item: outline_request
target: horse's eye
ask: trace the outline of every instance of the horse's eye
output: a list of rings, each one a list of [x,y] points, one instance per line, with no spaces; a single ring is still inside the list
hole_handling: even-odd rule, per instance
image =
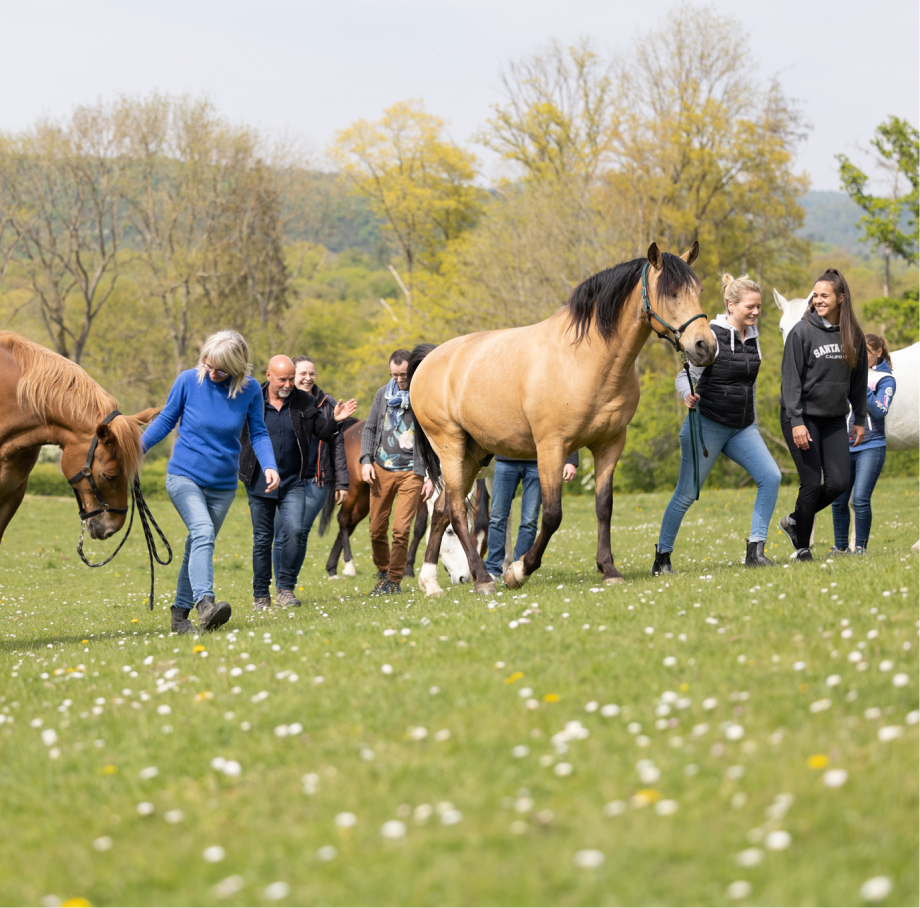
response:
[[[100,479],[105,482],[111,482],[115,480],[115,476],[106,474],[101,472]]]

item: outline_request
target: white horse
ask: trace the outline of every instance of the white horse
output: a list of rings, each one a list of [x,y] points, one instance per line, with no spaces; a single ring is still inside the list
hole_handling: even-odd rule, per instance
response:
[[[479,479],[468,497],[468,526],[471,541],[483,555],[488,533],[489,507],[489,493],[485,479]],[[439,555],[440,561],[448,572],[452,584],[457,585],[471,582],[472,576],[468,561],[459,539],[449,524],[443,535]],[[429,517],[429,528],[426,534],[426,544],[430,533],[430,520],[438,495],[431,497],[427,502]]]
[[[892,372],[896,385],[896,392],[885,420],[886,439],[888,448],[892,450],[916,450],[920,441],[920,343],[891,352]],[[809,299],[786,300],[774,287],[773,294],[776,305],[783,313],[779,325],[785,344],[789,331],[803,318]],[[919,542],[912,547],[916,550],[920,547]]]

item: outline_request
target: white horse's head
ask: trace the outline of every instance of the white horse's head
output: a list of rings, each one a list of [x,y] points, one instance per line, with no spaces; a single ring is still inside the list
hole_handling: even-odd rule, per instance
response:
[[[455,585],[471,582],[472,578],[471,571],[463,548],[452,526],[448,525],[442,538],[440,553],[440,559],[450,576],[451,583]]]
[[[806,299],[800,299],[786,300],[774,287],[773,294],[776,305],[783,313],[779,325],[782,335],[784,344],[791,328],[800,321],[805,314],[811,295]]]

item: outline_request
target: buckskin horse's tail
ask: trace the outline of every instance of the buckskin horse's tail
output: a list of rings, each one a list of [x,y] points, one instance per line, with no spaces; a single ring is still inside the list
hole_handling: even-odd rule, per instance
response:
[[[415,454],[420,457],[425,467],[427,475],[438,491],[443,487],[443,479],[439,460],[417,418],[415,424]],[[409,358],[408,373],[410,396],[411,402],[411,388],[413,377],[419,366],[431,351],[437,346],[429,343],[416,345]]]

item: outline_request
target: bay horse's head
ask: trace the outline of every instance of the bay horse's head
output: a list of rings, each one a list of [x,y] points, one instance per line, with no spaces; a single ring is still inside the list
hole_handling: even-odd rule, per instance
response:
[[[109,538],[124,525],[129,505],[130,491],[139,468],[141,459],[141,427],[151,421],[159,412],[159,408],[150,408],[131,416],[111,415],[91,428],[74,431],[73,440],[62,446],[60,468],[73,487],[91,538],[100,540]]]
[[[647,253],[648,268],[643,267],[643,280],[647,280],[647,291],[642,292],[645,314],[651,329],[680,348],[696,366],[707,366],[714,361],[717,350],[716,339],[701,308],[702,285],[690,267],[699,255],[699,244],[695,240],[691,247],[681,256],[660,252],[656,244],[652,242]]]

